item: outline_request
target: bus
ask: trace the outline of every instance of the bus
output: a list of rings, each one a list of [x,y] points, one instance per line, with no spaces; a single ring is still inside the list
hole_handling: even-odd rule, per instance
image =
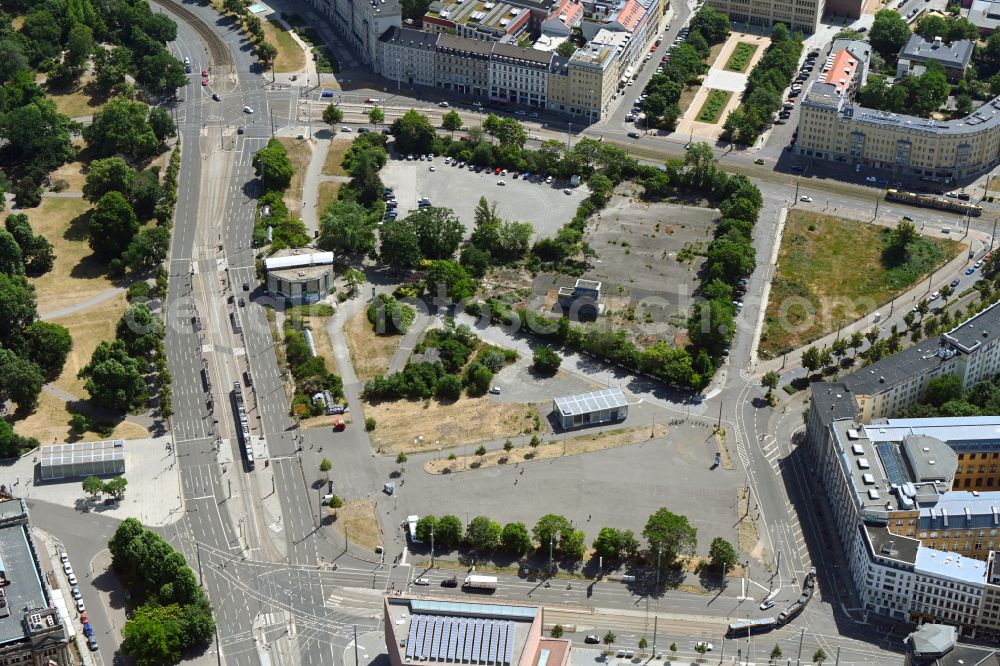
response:
[[[926,207],[964,215],[967,214],[971,216],[978,217],[982,215],[982,208],[978,205],[928,194],[919,194],[891,189],[887,189],[885,196],[886,201],[892,201],[920,207]]]
[[[235,419],[236,431],[241,451],[245,460],[246,469],[252,472],[255,468],[255,464],[252,443],[252,436],[250,432],[249,425],[244,403],[241,386],[239,382],[234,382],[233,386],[232,399]]]
[[[728,625],[727,637],[736,638],[748,636],[752,634],[763,633],[771,630],[779,624],[776,619],[772,617],[764,617],[766,618],[751,619],[733,622]]]

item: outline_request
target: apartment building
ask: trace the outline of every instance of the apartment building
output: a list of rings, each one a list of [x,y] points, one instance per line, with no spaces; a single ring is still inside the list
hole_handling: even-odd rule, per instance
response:
[[[376,73],[381,72],[379,39],[388,29],[402,26],[402,14],[399,0],[309,0],[313,7],[324,14],[328,18],[335,29],[356,54],[362,63],[372,67]]]
[[[495,102],[516,104],[543,109],[547,107],[548,81],[553,54],[506,43],[495,43],[491,53],[489,99]]]
[[[944,70],[950,81],[956,82],[963,77],[971,61],[975,47],[971,40],[958,40],[946,44],[941,37],[936,37],[932,40],[927,40],[914,33],[900,51],[897,63],[897,78],[910,74],[920,74],[927,63],[934,63],[940,65]]]
[[[381,53],[380,59],[383,76],[396,80],[397,84],[435,86],[435,65],[438,34],[406,28],[392,27],[379,38]]]
[[[21,664],[33,666],[67,666],[72,663],[67,629],[70,619],[61,593],[55,593],[50,589],[43,564],[31,535],[26,503],[22,499],[0,498],[0,664]]]
[[[558,69],[554,67],[550,79],[549,109],[580,117],[588,123],[601,119],[608,110],[620,76],[622,61],[620,53],[628,39],[627,34],[609,31],[599,31],[584,48],[579,49],[566,61],[557,61]]]
[[[492,43],[459,37],[442,33],[438,38],[435,54],[436,60],[434,69],[436,76],[435,85],[440,88],[485,99],[488,94],[490,77],[490,57],[492,50]]]
[[[581,24],[584,14],[584,8],[580,0],[559,0],[552,8],[540,27],[541,34],[552,37],[569,37],[573,29]]]
[[[936,339],[929,339],[861,369],[843,379],[844,386],[855,398],[862,422],[892,416],[922,399],[928,381],[936,376],[953,375],[961,378],[963,386],[967,388],[1000,372],[1000,304],[994,304]]]
[[[799,133],[794,152],[805,157],[889,170],[901,175],[914,176],[934,182],[947,182],[980,174],[994,167],[1000,160],[1000,96],[963,119],[942,121],[880,111],[855,105],[853,101],[857,89],[864,84],[867,74],[867,54],[864,63],[848,72],[837,65],[809,86],[800,106]],[[972,52],[971,43],[956,42],[946,46],[938,40],[927,42],[915,34],[900,53],[898,74],[902,75],[931,61],[944,64],[951,77],[960,77],[968,65]],[[839,62],[844,50],[838,41],[832,50]],[[862,50],[852,49],[850,56],[862,56]]]
[[[531,26],[531,11],[525,7],[506,2],[471,0],[435,0],[429,7],[422,20],[424,30],[434,33],[449,33],[464,37],[486,41],[498,41],[504,39],[516,41],[530,32]]]

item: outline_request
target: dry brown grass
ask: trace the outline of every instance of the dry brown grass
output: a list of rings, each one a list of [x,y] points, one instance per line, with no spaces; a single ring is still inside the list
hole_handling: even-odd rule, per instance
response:
[[[322,172],[324,175],[335,176],[346,176],[347,174],[342,165],[344,155],[351,146],[353,139],[346,139],[338,137],[332,139],[327,153]]]
[[[89,202],[78,198],[58,198],[48,197],[43,199],[39,207],[29,212],[28,216],[35,233],[43,235],[52,243],[56,257],[52,271],[31,280],[37,292],[38,310],[43,314],[90,298],[114,286],[106,273],[106,265],[94,258],[87,242]]]
[[[712,67],[726,44],[727,40],[721,42],[711,46],[710,49],[710,53],[706,60],[708,67]]]
[[[463,397],[452,403],[440,403],[434,400],[424,402],[403,400],[366,406],[365,415],[376,419],[378,426],[372,434],[373,443],[381,453],[428,451],[516,436],[533,430],[539,412],[534,404],[501,403],[484,396],[476,398]],[[421,435],[424,441],[414,441]]]
[[[83,163],[78,161],[65,164],[61,166],[51,173],[51,181],[62,180],[67,183],[66,192],[82,192],[83,186],[85,184],[86,176],[83,170]]]
[[[320,217],[328,206],[337,200],[342,183],[338,182],[330,182],[320,182],[318,186],[318,195],[317,210]]]
[[[43,391],[39,396],[39,402],[36,411],[27,417],[14,423],[14,429],[18,434],[37,438],[43,444],[70,441],[71,435],[70,420],[71,414],[66,403],[50,393]],[[148,430],[132,422],[123,421],[114,428],[112,438],[131,439],[141,439],[149,436]],[[86,432],[77,437],[81,441],[91,441],[105,439],[95,432]]]
[[[575,437],[541,444],[535,448],[528,445],[513,447],[510,452],[499,450],[489,452],[481,458],[473,455],[465,456],[458,456],[456,460],[437,460],[425,462],[424,469],[429,473],[438,474],[493,467],[507,464],[528,462],[558,457],[565,455],[576,455],[636,444],[667,435],[666,425],[656,424],[654,433],[653,428],[626,428],[585,434]]]
[[[263,20],[262,25],[266,40],[276,46],[278,51],[274,64],[274,72],[279,73],[294,73],[303,71],[306,65],[304,52],[301,46],[294,40],[289,32],[281,25],[271,20]]]
[[[67,115],[72,118],[90,116],[97,112],[107,102],[107,98],[96,91],[92,85],[93,77],[89,74],[84,74],[79,80],[67,88],[63,89],[56,89],[46,86],[46,96],[54,102],[58,111]]]
[[[764,559],[763,544],[760,539],[753,513],[748,510],[749,497],[744,495],[744,488],[736,488],[737,497],[736,510],[738,537],[737,551],[748,554],[757,559]]]
[[[691,86],[685,86],[682,90],[678,103],[680,111],[680,117],[683,117],[687,110],[690,106],[698,92],[700,88],[700,85],[695,85]]]
[[[308,316],[302,318],[307,327],[310,329],[316,349],[317,355],[321,357],[327,370],[336,374],[337,370],[336,362],[333,355],[332,343],[327,330],[327,323],[330,317],[322,316]]]
[[[372,550],[382,544],[382,540],[373,502],[369,500],[344,500],[344,506],[337,510],[325,509],[331,514],[335,514],[333,528],[341,534],[345,534],[350,542]]]
[[[294,174],[291,182],[283,197],[292,217],[300,217],[302,204],[302,188],[304,177],[312,155],[312,144],[309,140],[287,137],[278,139],[285,146],[294,169]]]
[[[345,323],[344,332],[356,376],[360,381],[364,381],[377,375],[385,373],[393,353],[401,340],[401,336],[382,336],[376,335],[364,309]]]
[[[88,395],[84,388],[84,381],[76,377],[77,373],[89,362],[94,350],[102,340],[113,340],[115,336],[115,327],[127,305],[125,294],[120,293],[112,298],[85,310],[52,321],[68,328],[73,340],[73,347],[68,357],[62,374],[53,382],[57,387],[75,396],[85,399]]]

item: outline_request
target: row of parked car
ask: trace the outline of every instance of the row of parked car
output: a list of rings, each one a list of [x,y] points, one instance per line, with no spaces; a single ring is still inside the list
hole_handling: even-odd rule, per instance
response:
[[[88,647],[91,651],[98,651],[98,644],[94,635],[94,630],[90,624],[85,605],[82,599],[82,594],[77,585],[78,581],[69,559],[68,553],[64,551],[60,553],[60,560],[68,582],[71,586],[71,594],[75,602],[77,610],[79,614],[85,636],[86,636]]]

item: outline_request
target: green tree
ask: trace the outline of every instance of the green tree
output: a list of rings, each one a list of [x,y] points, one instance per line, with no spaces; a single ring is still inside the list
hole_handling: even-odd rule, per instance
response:
[[[344,115],[342,110],[335,103],[331,103],[322,111],[322,119],[324,123],[332,126],[341,123],[343,120]]]
[[[131,269],[138,272],[150,269],[162,263],[166,258],[169,251],[170,237],[170,230],[165,227],[156,226],[144,229],[134,236],[122,254],[122,261]]]
[[[119,257],[131,242],[139,228],[139,222],[131,206],[120,192],[110,190],[100,198],[89,220],[89,245],[99,259],[106,261]]]
[[[262,186],[266,190],[284,191],[289,185],[294,174],[294,168],[283,144],[275,138],[271,138],[265,148],[258,150],[251,161],[256,175],[261,178]]]
[[[147,119],[148,113],[148,105],[119,96],[111,100],[93,116],[92,123],[84,128],[83,136],[90,150],[98,157],[106,157],[119,154],[130,160],[137,161],[144,160],[156,154],[159,143]]]
[[[466,387],[468,395],[473,396],[477,396],[484,395],[488,390],[493,378],[493,372],[487,367],[479,361],[474,361],[466,370],[463,380],[463,382]]]
[[[0,346],[11,348],[16,347],[20,344],[26,328],[37,318],[37,310],[34,289],[23,276],[0,273]]]
[[[638,544],[631,530],[622,530],[615,528],[605,527],[600,530],[592,545],[597,555],[611,561],[617,561],[635,554],[638,548]]]
[[[356,202],[348,201],[336,201],[330,205],[322,215],[320,222],[320,235],[317,245],[322,249],[354,255],[363,255],[372,252],[376,245],[375,225],[366,210]]]
[[[44,380],[41,372],[37,365],[7,349],[0,349],[0,397],[3,401],[10,400],[17,404],[18,412],[29,413],[35,410]]]
[[[6,216],[5,224],[6,230],[11,234],[21,250],[26,272],[29,276],[37,276],[51,270],[55,258],[51,243],[43,236],[34,234],[27,216],[23,213],[17,213]]]
[[[893,9],[883,9],[875,13],[873,24],[869,31],[869,40],[875,50],[888,62],[894,62],[900,50],[908,40],[911,33],[908,25],[900,14]]]
[[[400,466],[400,473],[403,473],[405,470],[405,465],[408,460],[408,457],[405,452],[400,452],[397,456],[395,460],[396,464]]]
[[[130,50],[124,46],[115,46],[109,49],[98,49],[93,53],[95,85],[106,95],[110,95],[121,86],[127,82],[126,76],[132,72],[132,56]]]
[[[47,172],[72,159],[77,153],[71,142],[71,131],[77,127],[69,117],[57,111],[54,103],[48,99],[36,99],[28,103],[17,107],[0,116],[0,138],[8,140],[2,151],[6,167],[21,167],[29,165],[37,172]]]
[[[660,551],[667,562],[671,562],[679,556],[693,554],[697,539],[697,530],[690,524],[685,516],[674,514],[665,508],[661,508],[650,516],[642,533],[649,544],[651,551]]]
[[[616,639],[616,635],[612,630],[608,630],[601,641],[606,645],[609,652],[611,651],[611,646],[615,643]]]
[[[780,380],[780,376],[777,372],[772,370],[764,374],[761,379],[761,385],[767,389],[769,394],[773,392],[777,387]]]
[[[838,360],[842,359],[847,353],[849,344],[847,338],[837,338],[831,345],[830,351]]]
[[[435,388],[435,397],[439,400],[445,402],[452,402],[461,398],[462,385],[462,381],[459,376],[452,374],[446,374],[438,380],[437,386]]]
[[[179,663],[181,657],[181,651],[184,645],[183,636],[183,611],[179,605],[159,606],[152,602],[148,602],[135,610],[123,629],[123,650],[133,658],[138,666],[160,666]]]
[[[125,197],[130,197],[137,173],[119,156],[93,160],[88,167],[86,179],[83,189],[83,197],[94,204],[110,191],[117,191]]]
[[[434,127],[424,115],[412,109],[392,123],[392,133],[395,138],[396,150],[404,154],[411,153],[424,154],[432,152],[434,141],[436,137]]]
[[[155,96],[173,94],[177,88],[184,86],[188,81],[181,62],[161,48],[156,52],[142,58],[135,78],[138,85],[142,87]]]
[[[106,341],[100,343],[94,351],[90,363],[80,371],[80,376],[86,379],[85,388],[93,401],[100,406],[123,411],[139,407],[147,401],[147,389],[143,374],[146,368],[146,363],[129,356],[122,341],[116,340],[110,344]]]
[[[445,298],[457,302],[467,299],[474,295],[477,285],[462,265],[456,261],[445,259],[432,261],[428,268],[425,280],[425,290],[435,298]]]
[[[104,484],[102,480],[95,476],[88,476],[82,480],[82,490],[94,499],[104,491]]]
[[[34,321],[24,329],[22,348],[30,361],[37,365],[45,381],[52,381],[61,374],[67,357],[73,346],[72,337],[66,328],[57,324],[41,321]]]
[[[148,356],[158,349],[164,336],[163,324],[157,316],[153,314],[146,303],[134,303],[128,307],[119,320],[116,327],[116,339],[122,342],[127,353],[133,357],[139,357]]]
[[[175,137],[177,132],[176,126],[169,112],[161,107],[157,106],[151,108],[149,112],[148,122],[157,140],[162,143],[167,139]]]
[[[454,132],[461,129],[462,125],[463,125],[461,117],[456,111],[452,110],[442,115],[442,129],[450,132],[453,139],[454,136]]]
[[[738,560],[738,556],[734,547],[726,540],[721,537],[716,537],[711,544],[709,552],[712,567],[719,571],[727,571],[733,568]]]
[[[961,399],[964,395],[964,392],[961,378],[953,375],[941,375],[928,381],[923,398],[923,401],[935,407],[940,407],[950,401]]]
[[[546,346],[540,346],[533,349],[533,368],[542,375],[550,376],[555,374],[559,369],[561,362],[561,356],[550,347]]]
[[[779,644],[775,644],[770,654],[770,662],[774,662],[778,659],[780,659],[783,653]]]
[[[344,505],[343,499],[334,493],[329,500],[327,506],[332,509],[336,510],[343,507]]]
[[[823,664],[828,657],[824,650],[820,648],[813,654],[812,661],[817,664]]]
[[[565,57],[570,57],[576,52],[577,48],[573,42],[573,41],[568,39],[560,44],[556,49],[556,54]]]
[[[461,520],[457,517],[453,515],[445,515],[440,518],[434,531],[435,545],[445,549],[451,549],[460,545],[463,533],[463,528]]]
[[[821,351],[813,345],[803,351],[801,361],[803,366],[809,373],[813,373],[821,367]]]
[[[692,18],[689,26],[692,32],[698,31],[708,42],[713,44],[723,42],[730,34],[730,21],[728,15],[704,5]]]
[[[407,215],[404,222],[414,228],[422,257],[430,259],[446,259],[452,257],[456,251],[465,233],[465,228],[450,208],[426,207]]]
[[[645,636],[641,636],[639,640],[637,646],[642,654],[649,646],[648,640]]]
[[[470,547],[478,551],[490,551],[496,549],[500,544],[503,530],[500,524],[484,516],[477,516],[470,521],[466,531],[465,538]]]
[[[438,518],[428,515],[420,518],[417,522],[415,529],[416,538],[420,541],[429,544],[431,540],[431,534],[437,532]]]
[[[422,257],[419,243],[415,229],[403,220],[389,220],[381,227],[380,236],[379,261],[384,264],[396,268],[413,268],[418,265]]]
[[[522,522],[512,522],[505,525],[502,532],[500,540],[502,549],[506,552],[516,556],[522,556],[532,547],[531,538],[527,528]]]
[[[377,107],[375,107],[368,111],[368,116],[369,122],[373,125],[378,125],[384,122],[385,116],[383,110]]]
[[[25,270],[23,256],[21,248],[12,234],[5,229],[0,229],[0,272],[8,274],[20,275],[24,274]]]
[[[128,482],[123,476],[117,476],[103,484],[103,490],[118,500],[123,496]]]
[[[328,475],[328,473],[332,468],[332,462],[328,458],[324,457],[321,461],[319,467],[320,472]]]
[[[550,634],[552,638],[562,638],[564,631],[562,624],[557,624],[552,627]]]
[[[90,27],[81,23],[73,23],[68,33],[66,44],[65,61],[74,71],[79,71],[85,65],[94,49],[94,35]]]

